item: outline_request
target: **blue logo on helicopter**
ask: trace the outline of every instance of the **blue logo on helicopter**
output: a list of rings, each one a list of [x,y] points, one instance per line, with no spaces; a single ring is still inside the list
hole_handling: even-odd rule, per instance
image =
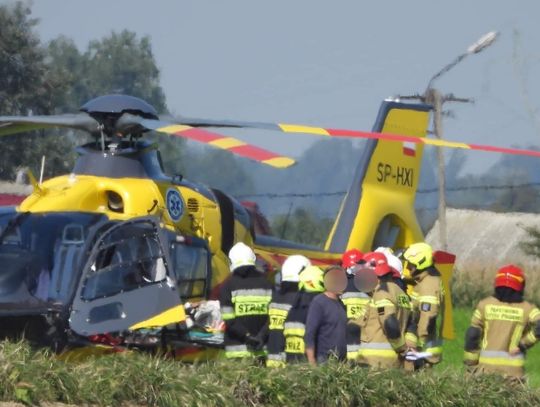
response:
[[[183,207],[184,209],[183,201],[179,192],[175,189],[171,188],[167,190],[166,197],[166,202],[168,213],[173,221],[178,221],[181,217],[183,213]]]

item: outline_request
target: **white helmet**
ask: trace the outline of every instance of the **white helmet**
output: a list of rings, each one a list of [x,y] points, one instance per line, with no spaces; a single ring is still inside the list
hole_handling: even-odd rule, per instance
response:
[[[388,254],[386,255],[389,266],[393,269],[397,271],[402,277],[403,273],[403,265],[400,259],[396,256],[392,254]]]
[[[387,258],[388,264],[391,268],[395,270],[401,275],[403,274],[403,265],[401,261],[398,257],[393,254],[393,250],[391,248],[385,247],[380,247],[375,250],[375,252],[379,252],[384,254]]]
[[[393,250],[391,248],[387,247],[379,247],[374,251],[376,252],[385,254],[385,256],[392,255],[393,255]]]
[[[299,274],[307,267],[311,266],[311,262],[307,257],[300,255],[290,255],[284,262],[282,266],[281,273],[281,282],[300,282]]]
[[[256,256],[254,252],[250,247],[243,243],[239,242],[232,247],[229,253],[229,257],[231,264],[230,268],[232,272],[238,268],[244,266],[255,266],[256,262]]]

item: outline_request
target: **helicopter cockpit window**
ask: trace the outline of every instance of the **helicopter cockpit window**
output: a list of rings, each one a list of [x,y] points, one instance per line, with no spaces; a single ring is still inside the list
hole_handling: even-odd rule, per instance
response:
[[[101,242],[99,250],[91,262],[90,271],[82,292],[82,299],[86,301],[111,296],[116,294],[159,282],[164,281],[167,275],[163,254],[158,239],[157,233],[150,224],[134,224],[120,228],[114,231]]]
[[[77,277],[81,271],[84,245],[90,229],[103,219],[102,215],[75,213],[23,213],[1,214],[0,217],[0,275],[0,303],[18,304],[20,306],[37,306],[46,302],[62,305],[72,295]]]
[[[172,253],[174,269],[178,285],[178,290],[182,298],[185,299],[204,297],[208,288],[208,251],[203,247],[186,245],[174,243]]]

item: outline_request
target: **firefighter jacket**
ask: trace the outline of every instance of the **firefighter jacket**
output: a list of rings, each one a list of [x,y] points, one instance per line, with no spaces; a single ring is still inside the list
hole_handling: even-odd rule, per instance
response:
[[[284,324],[290,310],[298,295],[298,284],[284,282],[279,290],[274,291],[271,302],[269,306],[268,317],[268,334],[267,349],[268,353],[267,360],[267,366],[272,367],[277,367],[284,366],[286,361],[284,329]]]
[[[357,289],[354,284],[354,276],[348,274],[348,282],[345,292],[341,295],[341,299],[346,308],[347,318],[349,322],[356,320],[362,317],[364,314],[370,299],[369,295]],[[348,323],[347,328],[347,359],[351,361],[357,360],[358,356],[358,351],[360,344],[360,333],[358,325],[352,323]]]
[[[305,328],[309,307],[312,301],[319,293],[313,293],[301,291],[297,295],[284,323],[284,333],[285,345],[286,363],[304,362],[307,361],[304,338],[305,332]]]
[[[226,357],[231,358],[245,357],[264,354],[264,352],[250,348],[245,342],[249,342],[248,337],[257,337],[265,327],[268,319],[268,308],[272,295],[272,286],[265,276],[252,266],[247,266],[236,269],[229,279],[224,283],[220,291],[220,302],[222,318],[225,323],[224,345]]]
[[[403,360],[399,355],[407,350],[405,335],[407,326],[410,322],[411,306],[408,295],[396,284],[389,278],[383,277],[374,291],[372,298],[368,304],[366,312],[360,323],[361,329],[361,342],[358,353],[358,363],[378,368],[397,368],[402,366]]]
[[[540,310],[535,306],[525,301],[514,303],[503,302],[493,296],[480,301],[473,314],[470,327],[466,333],[464,361],[468,366],[476,366],[476,372],[498,373],[516,377],[524,376],[524,351],[534,345],[540,338]],[[517,349],[521,350],[515,353],[510,351]]]
[[[416,348],[424,352],[431,353],[431,357],[426,358],[427,364],[435,364],[440,362],[442,358],[442,322],[444,319],[444,291],[440,274],[436,268],[432,266],[417,273],[414,277],[416,283],[411,294],[412,312],[413,312],[412,323],[408,329],[407,338],[409,342],[416,344]]]

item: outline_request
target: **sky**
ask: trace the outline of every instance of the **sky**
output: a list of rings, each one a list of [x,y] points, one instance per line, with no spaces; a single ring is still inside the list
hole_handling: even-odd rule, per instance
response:
[[[470,56],[434,84],[442,91],[476,99],[475,103],[448,105],[456,117],[444,119],[444,137],[450,140],[505,146],[515,145],[540,147],[540,75],[535,75],[540,65],[540,25],[536,22],[540,11],[540,2],[532,0],[513,2],[498,0],[453,1],[420,0],[399,1],[247,0],[212,1],[208,0],[100,0],[86,1],[64,0],[33,0],[33,13],[40,21],[37,30],[44,42],[61,35],[70,36],[82,50],[90,41],[124,29],[150,36],[170,111],[184,116],[298,123],[366,130],[371,129],[380,103],[384,98],[395,95],[423,92],[431,76],[465,50],[484,33],[497,29],[501,34],[497,42],[480,54]],[[243,131],[240,136],[274,151],[298,156],[315,140],[315,136]],[[467,172],[483,171],[499,157],[489,153],[468,152]],[[0,0],[0,4],[9,4],[12,0]]]

